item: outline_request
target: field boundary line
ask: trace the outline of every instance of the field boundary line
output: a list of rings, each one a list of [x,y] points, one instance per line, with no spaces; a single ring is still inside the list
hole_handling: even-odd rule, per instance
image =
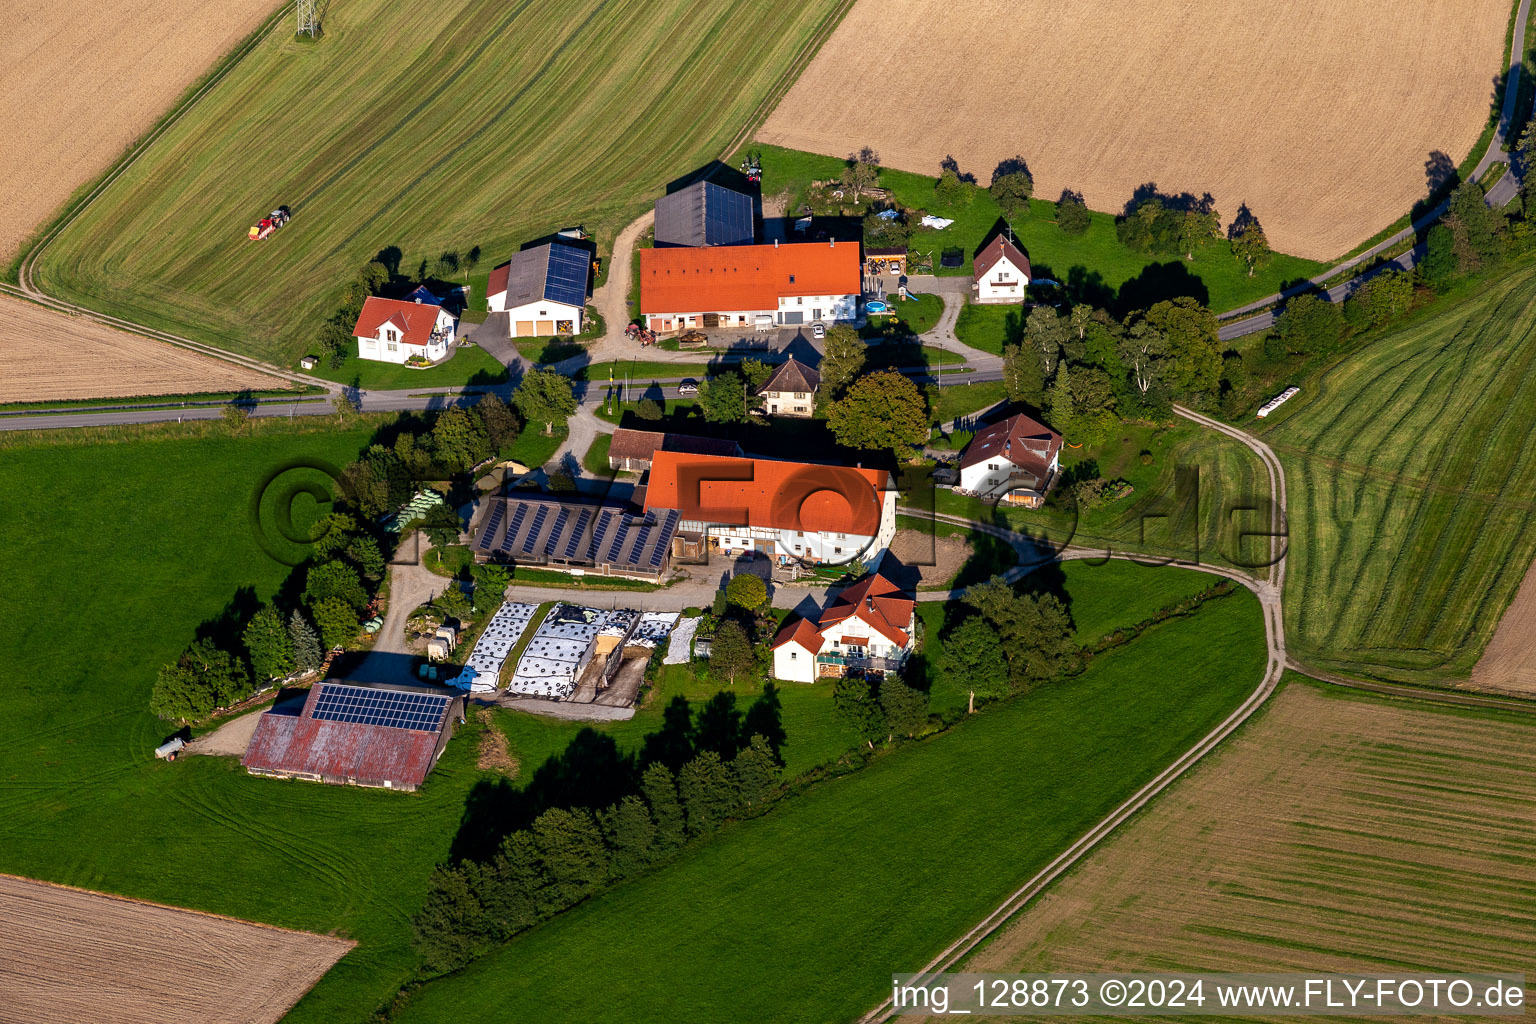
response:
[[[1314,668],[1292,658],[1287,658],[1287,667],[1310,678],[1336,687],[1363,691],[1383,696],[1472,709],[1512,711],[1518,713],[1536,715],[1536,702],[1479,691],[1474,692],[1439,690],[1408,684],[1368,681]]]

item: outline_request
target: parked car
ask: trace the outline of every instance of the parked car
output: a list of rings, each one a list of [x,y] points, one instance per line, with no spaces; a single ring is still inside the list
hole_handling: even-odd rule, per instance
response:
[[[699,385],[697,381],[690,378],[682,381],[677,388],[680,395],[696,395],[699,391]]]
[[[812,335],[814,339],[824,339],[826,335],[826,328],[824,324],[820,322],[812,323]]]

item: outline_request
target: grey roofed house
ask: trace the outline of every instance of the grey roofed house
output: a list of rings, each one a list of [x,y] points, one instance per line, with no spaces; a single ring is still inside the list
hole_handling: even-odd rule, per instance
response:
[[[492,270],[487,290],[487,298],[505,292],[506,297],[500,308],[513,309],[542,299],[580,308],[585,307],[589,270],[591,259],[586,249],[558,242],[552,242],[516,252],[508,263]]]
[[[638,514],[620,506],[595,504],[574,496],[570,497],[512,490],[490,499],[483,520],[475,530],[472,551],[479,560],[618,574],[658,579],[666,572],[679,517],[676,510],[660,510],[653,514]]]
[[[712,182],[700,181],[658,199],[655,204],[655,243],[659,246],[722,246],[755,244],[754,203],[752,197]]]
[[[773,392],[782,393],[814,393],[819,386],[820,374],[791,356],[787,361],[779,365],[759,389],[757,393],[762,394]]]

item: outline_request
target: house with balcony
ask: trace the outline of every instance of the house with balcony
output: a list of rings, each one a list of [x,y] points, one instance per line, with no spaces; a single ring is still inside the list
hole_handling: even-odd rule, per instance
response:
[[[370,296],[366,299],[354,329],[360,359],[402,364],[413,359],[417,362],[436,363],[446,358],[455,338],[457,320],[440,304],[417,298],[413,301]]]
[[[1058,472],[1062,437],[1052,429],[1021,412],[978,431],[961,454],[957,482],[952,488],[958,494],[1033,508],[1039,507]]]
[[[903,668],[915,645],[916,601],[887,578],[875,572],[840,592],[816,618],[794,617],[786,622],[773,641],[773,674],[776,679],[810,683],[822,678],[838,678],[850,673],[897,672]]]
[[[979,303],[1024,303],[1032,272],[1028,259],[1010,238],[999,235],[984,247],[973,261],[973,301]]]

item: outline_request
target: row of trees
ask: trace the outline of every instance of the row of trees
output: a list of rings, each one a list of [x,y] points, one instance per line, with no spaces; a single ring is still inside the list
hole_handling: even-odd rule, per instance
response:
[[[674,854],[690,840],[710,834],[732,819],[762,814],[780,794],[782,729],[778,722],[776,694],[770,685],[744,717],[735,707],[735,695],[722,692],[705,705],[695,726],[687,699],[676,697],[664,711],[662,729],[645,737],[640,758],[645,767],[628,791],[604,807],[560,806],[544,809],[527,827],[507,834],[488,860],[463,859],[434,870],[425,903],[414,919],[416,945],[431,970],[453,970],[500,942],[567,909],[610,884],[641,874]]]
[[[849,726],[871,750],[877,742],[891,743],[897,737],[915,737],[927,731],[930,723],[929,694],[924,690],[911,686],[896,673],[888,673],[874,679],[855,674],[836,679],[833,694],[835,714]]]

